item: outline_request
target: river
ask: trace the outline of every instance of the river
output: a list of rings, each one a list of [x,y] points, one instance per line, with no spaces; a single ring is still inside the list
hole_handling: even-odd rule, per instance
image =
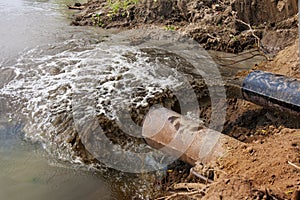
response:
[[[0,122],[0,199],[21,200],[37,200],[68,199],[72,200],[77,199],[110,199],[114,198],[110,184],[102,176],[91,170],[68,164],[69,163],[59,162],[45,151],[41,144],[34,144],[29,141],[25,141],[20,123],[12,117],[14,108],[9,108],[5,100],[1,99]],[[13,66],[17,61],[18,57],[24,52],[37,46],[41,46],[61,41],[67,38],[76,37],[77,31],[76,27],[70,27],[66,5],[74,3],[73,1],[53,0],[8,0],[0,0],[0,13],[2,17],[0,20],[0,53],[1,69],[9,65]],[[13,74],[9,72],[1,71],[0,80],[0,85],[6,83],[13,78]]]

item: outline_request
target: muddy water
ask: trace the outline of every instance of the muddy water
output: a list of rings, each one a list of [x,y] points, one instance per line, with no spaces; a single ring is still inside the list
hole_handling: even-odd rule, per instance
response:
[[[22,126],[14,116],[15,107],[8,108],[7,99],[1,97],[0,108],[0,199],[8,199],[15,200],[26,199],[30,200],[51,199],[112,199],[110,185],[100,176],[90,170],[84,169],[80,169],[67,163],[59,162],[45,151],[40,144],[35,144],[24,140]],[[74,3],[71,1],[61,1],[63,0],[49,1],[19,0],[0,0],[0,12],[1,16],[0,23],[0,55],[1,69],[14,65],[19,56],[22,52],[37,46],[59,41],[67,35],[76,35],[76,29],[66,29],[68,22],[66,13],[60,12],[65,9],[65,4]],[[0,88],[17,74],[8,68],[1,71],[0,76]]]
[[[54,199],[91,199],[111,199],[109,186],[99,177],[90,172],[73,168],[65,164],[59,163],[52,159],[37,145],[30,144],[22,140],[18,136],[18,132],[20,132],[20,127],[13,125],[0,128],[0,170],[0,199],[6,199],[17,200],[22,199],[26,200],[39,199],[45,199],[49,200]]]

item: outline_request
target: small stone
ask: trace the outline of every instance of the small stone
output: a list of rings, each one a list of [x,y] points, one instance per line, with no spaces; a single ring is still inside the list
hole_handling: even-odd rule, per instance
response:
[[[255,149],[254,151],[253,147],[249,147],[248,146],[247,151],[250,155],[253,155],[255,153]]]
[[[283,12],[281,11],[283,10],[285,6],[285,2],[281,1],[279,1],[277,5],[277,8],[279,12]]]
[[[225,182],[225,184],[228,184],[230,181],[230,179],[226,179]]]

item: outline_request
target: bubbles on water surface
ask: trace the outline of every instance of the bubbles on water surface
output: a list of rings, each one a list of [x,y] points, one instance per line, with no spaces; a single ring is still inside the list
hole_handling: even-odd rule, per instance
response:
[[[25,127],[26,137],[35,140],[44,142],[48,150],[62,159],[75,161],[79,158],[84,162],[89,162],[94,157],[111,167],[123,171],[131,172],[150,171],[163,168],[176,158],[167,156],[147,146],[142,140],[140,126],[145,115],[152,105],[160,104],[173,109],[179,101],[181,113],[193,112],[195,116],[199,116],[197,98],[186,76],[181,72],[188,72],[199,77],[204,77],[206,83],[215,83],[219,75],[214,63],[205,51],[201,49],[191,41],[168,32],[163,34],[152,31],[147,36],[137,31],[117,35],[100,44],[91,44],[83,40],[68,40],[63,43],[50,45],[36,48],[24,53],[19,59],[15,68],[18,72],[16,77],[0,91],[4,95],[8,95],[18,100],[22,99],[25,104],[20,112],[28,115],[29,119]],[[209,95],[214,95],[212,90]]]

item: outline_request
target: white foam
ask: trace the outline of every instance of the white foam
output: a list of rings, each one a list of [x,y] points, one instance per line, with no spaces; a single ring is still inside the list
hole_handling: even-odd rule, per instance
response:
[[[26,136],[33,140],[45,142],[47,147],[55,145],[57,130],[53,127],[52,122],[59,112],[71,112],[74,94],[84,93],[83,98],[95,100],[96,106],[89,111],[97,113],[95,115],[105,114],[109,119],[113,120],[118,118],[116,108],[125,107],[130,105],[141,106],[148,106],[147,99],[155,96],[156,93],[162,93],[164,89],[179,86],[183,83],[173,77],[174,71],[170,70],[163,73],[169,73],[167,76],[156,73],[165,67],[149,61],[149,57],[136,47],[133,47],[111,43],[104,43],[86,46],[82,41],[70,40],[59,44],[49,45],[47,48],[43,47],[38,47],[27,52],[20,56],[17,64],[14,69],[17,75],[15,79],[8,83],[5,87],[0,90],[0,94],[8,95],[13,97],[17,100],[22,100],[25,104],[22,112],[31,118],[26,127]],[[145,95],[135,95],[139,89]],[[63,144],[65,149],[72,148],[67,144]],[[51,70],[56,70],[61,73],[51,73]],[[135,58],[130,61],[129,54]]]

